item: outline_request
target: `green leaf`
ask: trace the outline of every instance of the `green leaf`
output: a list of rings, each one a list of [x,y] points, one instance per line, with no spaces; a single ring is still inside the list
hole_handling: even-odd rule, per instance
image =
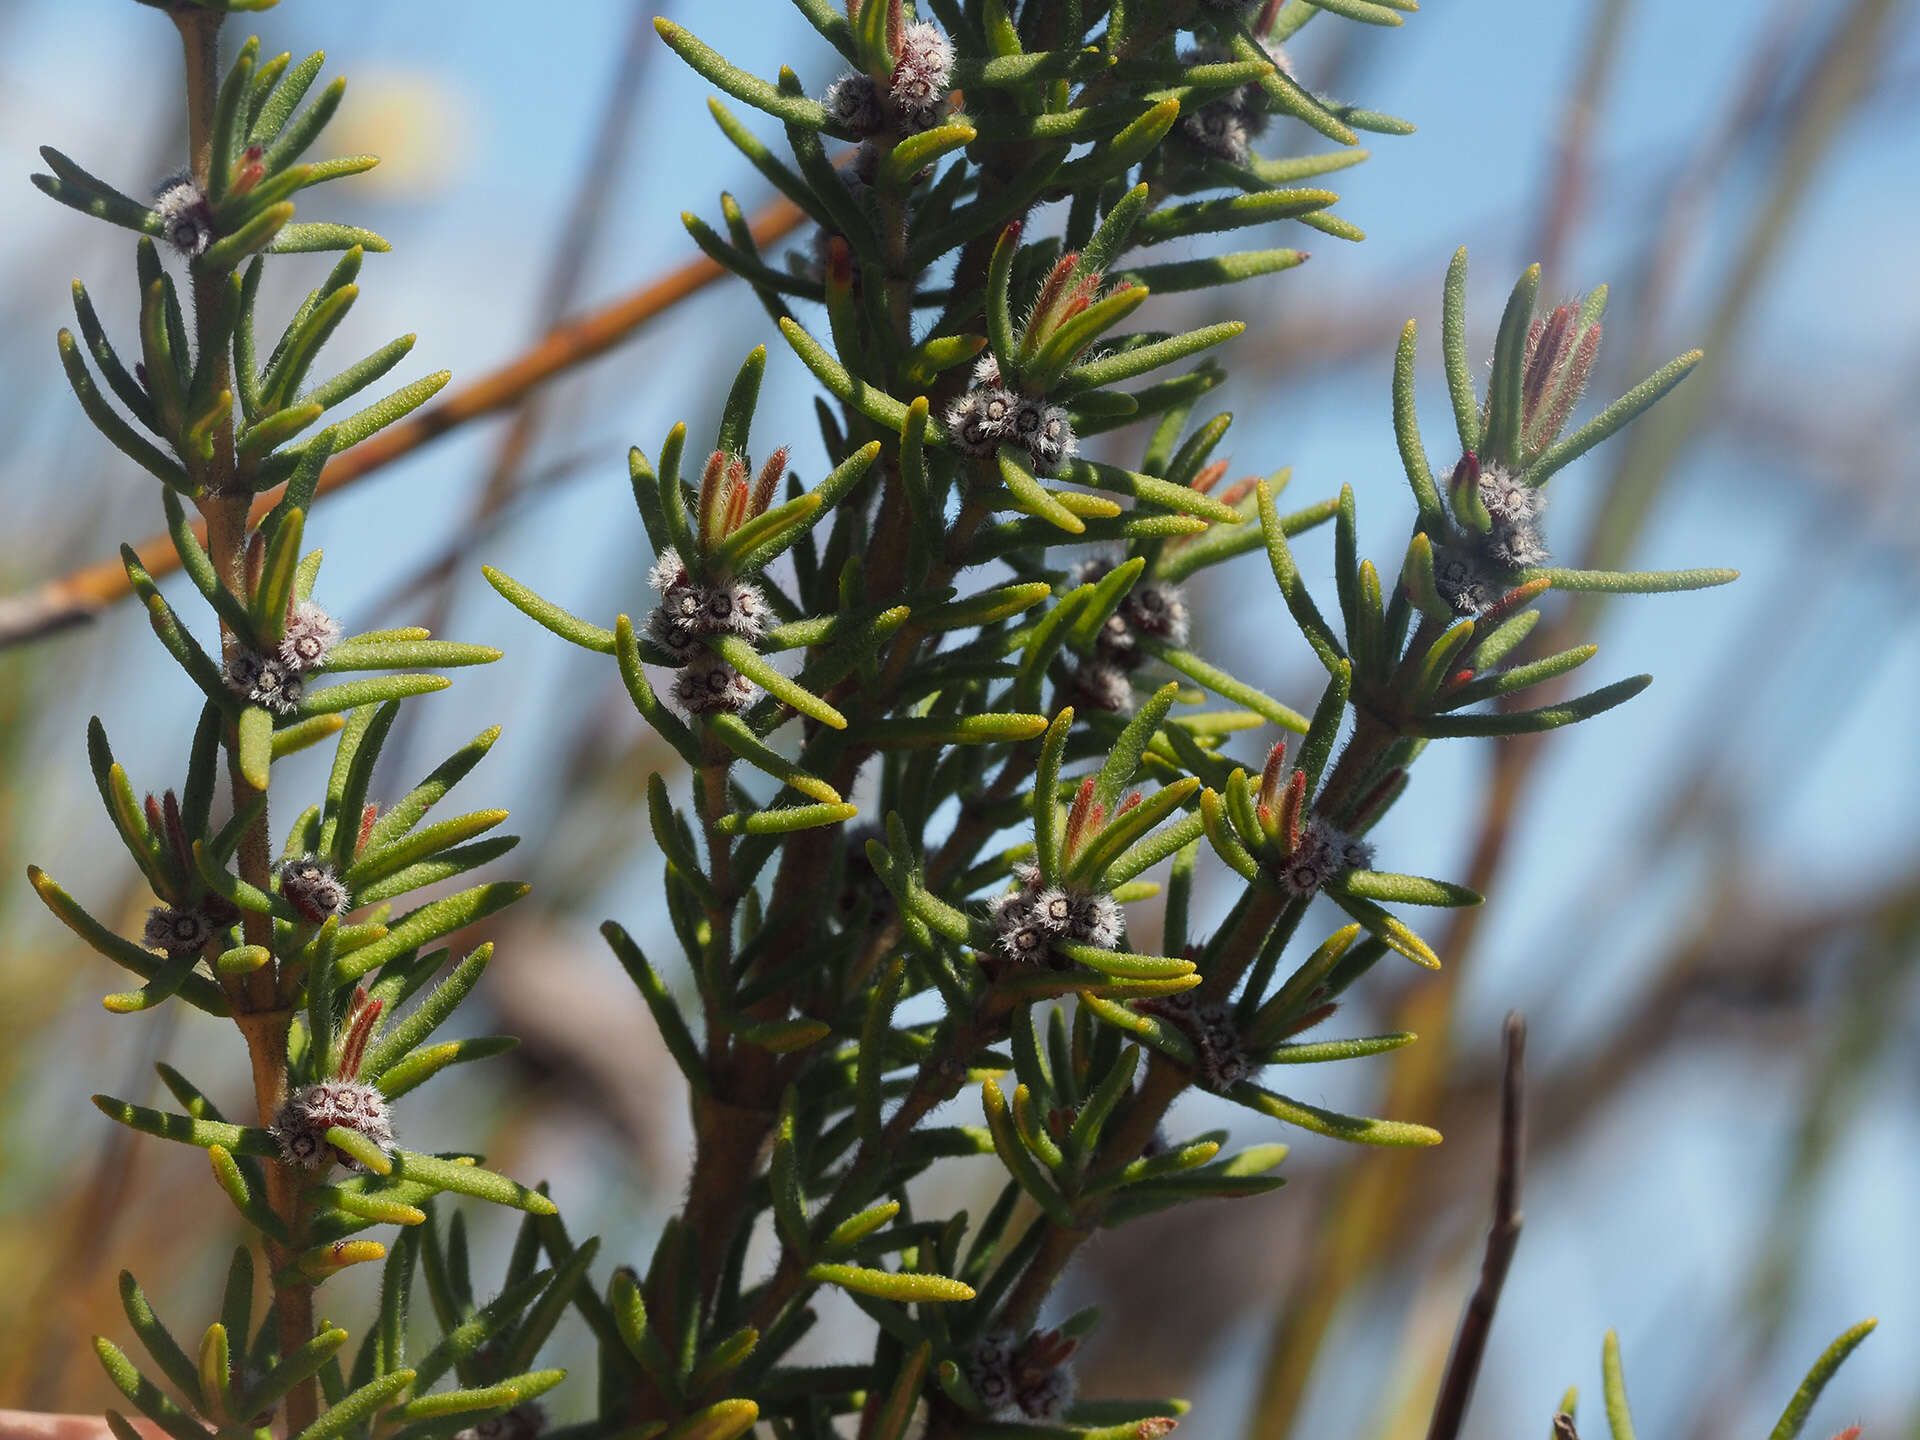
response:
[[[117,935],[84,910],[67,892],[36,866],[28,866],[28,879],[43,902],[75,935],[101,955],[147,981],[153,981],[166,967],[165,958]],[[207,1013],[223,1017],[231,1014],[226,996],[210,979],[190,972],[184,976],[177,992],[181,998]]]
[[[765,746],[739,718],[725,713],[703,717],[704,728],[722,744],[743,760],[823,805],[838,805],[842,803],[839,792],[830,785]]]
[[[63,329],[58,332],[57,343],[62,365],[72,388],[89,419],[102,435],[130,458],[169,487],[190,496],[199,494],[201,488],[178,462],[165,454],[139,434],[118,415],[100,394],[87,371],[76,341],[70,331]]]
[[[726,815],[715,820],[715,829],[722,834],[782,834],[844,823],[857,817],[859,812],[856,806],[849,804],[818,803],[813,805],[764,809],[752,812]]]
[[[559,1384],[567,1374],[564,1369],[523,1372],[509,1379],[482,1387],[434,1392],[409,1400],[395,1409],[395,1418],[403,1422],[515,1406],[545,1393]]]
[[[1274,67],[1261,81],[1261,87],[1273,108],[1299,119],[1320,133],[1345,145],[1356,145],[1358,137],[1349,127],[1277,65],[1256,39],[1242,26],[1228,38],[1232,51],[1241,60],[1263,60]]]
[[[292,202],[283,201],[261,209],[236,229],[211,245],[200,258],[200,264],[210,271],[231,270],[251,255],[268,247],[282,232],[292,219],[296,208]]]
[[[1289,248],[1273,248],[1255,251],[1238,252],[1192,260],[1134,266],[1116,276],[1116,280],[1130,280],[1160,294],[1196,291],[1285,271],[1303,264],[1309,257],[1308,252]]]
[[[1852,1327],[1837,1338],[1817,1360],[1797,1389],[1770,1435],[1769,1440],[1796,1440],[1815,1402],[1830,1379],[1852,1352],[1877,1327],[1877,1319],[1867,1319]],[[1612,1403],[1610,1393],[1609,1410],[1611,1415]],[[1621,1402],[1624,1411],[1624,1393]]]
[[[1488,714],[1458,714],[1429,717],[1413,722],[1410,728],[1429,738],[1497,736],[1545,731],[1590,718],[1625,702],[1645,689],[1652,681],[1651,675],[1640,675],[1602,688],[1562,704],[1523,711]]]
[[[795,710],[835,729],[845,729],[848,723],[842,713],[826,701],[768,664],[748,642],[735,635],[707,636],[709,646],[724,660],[757,685]]]
[[[895,187],[907,187],[921,169],[970,144],[979,136],[977,130],[963,119],[928,129],[900,141],[882,163],[879,177],[883,184]]]
[[[361,670],[393,670],[429,666],[456,668],[493,663],[504,653],[490,646],[426,639],[394,639],[376,640],[370,637],[349,637],[333,647],[321,669],[322,674]]]
[[[31,177],[33,183],[48,196],[81,212],[145,235],[158,236],[164,232],[164,220],[157,212],[125,195],[86,171],[55,149],[43,145],[39,153],[54,172],[52,176],[36,174]]]
[[[985,713],[959,716],[928,715],[881,719],[864,724],[857,733],[858,741],[883,749],[913,748],[926,746],[1009,743],[1036,738],[1047,730],[1048,720],[1044,715],[1013,713]]]
[[[1449,392],[1462,452],[1478,451],[1481,443],[1479,399],[1475,391],[1472,367],[1468,354],[1466,332],[1466,298],[1467,250],[1461,246],[1454,254],[1450,263],[1443,292],[1442,345]]]
[[[663,17],[655,17],[655,28],[668,45],[691,67],[719,88],[738,99],[784,121],[813,131],[832,130],[838,134],[822,104],[810,99],[786,94],[770,83],[729,63],[714,50],[682,27]]]
[[[1040,484],[1026,458],[1012,447],[1003,445],[996,452],[997,464],[1002,481],[1023,510],[1047,521],[1060,530],[1073,535],[1082,534],[1086,528],[1083,521],[1063,505],[1053,492]]]
[[[1165,207],[1144,217],[1135,229],[1134,242],[1142,246],[1306,215],[1332,205],[1340,197],[1333,191],[1314,189],[1278,189],[1227,197],[1220,197]]]
[[[237,1398],[238,1414],[251,1415],[275,1406],[298,1384],[318,1373],[325,1364],[344,1347],[350,1337],[347,1331],[335,1327],[327,1327],[282,1360],[262,1378],[242,1391]]]
[[[135,1334],[166,1376],[181,1392],[195,1408],[204,1408],[198,1368],[159,1319],[146,1295],[130,1271],[122,1270],[119,1276],[119,1287],[123,1308]]]
[[[1203,327],[1164,339],[1136,346],[1068,369],[1054,392],[1058,397],[1069,398],[1084,392],[1110,386],[1187,357],[1236,337],[1246,329],[1245,322],[1231,321]]]
[[[703,763],[701,748],[684,722],[660,701],[643,673],[637,634],[629,618],[623,614],[616,619],[615,652],[622,679],[637,712],[690,766]]]
[[[752,1429],[760,1416],[756,1402],[744,1399],[728,1399],[707,1407],[682,1420],[660,1436],[660,1440],[736,1440]]]
[[[807,1278],[815,1283],[833,1285],[852,1292],[904,1303],[943,1303],[967,1301],[975,1298],[975,1290],[961,1281],[938,1275],[887,1271],[834,1263],[822,1263],[808,1267]]]
[[[1261,716],[1270,722],[1302,735],[1310,728],[1307,717],[1258,690],[1241,682],[1188,651],[1149,639],[1143,639],[1141,648],[1170,667],[1194,680],[1210,691]]]
[[[1387,1147],[1421,1147],[1441,1143],[1441,1134],[1425,1125],[1344,1115],[1292,1100],[1249,1082],[1241,1082],[1228,1092],[1229,1098],[1264,1115],[1322,1135],[1355,1143]]]
[[[1606,593],[1669,593],[1711,588],[1730,583],[1739,578],[1739,570],[1716,568],[1673,571],[1624,572],[1577,570],[1548,567],[1523,571],[1521,580],[1548,579],[1554,589],[1573,592]]]
[[[331,1440],[368,1421],[385,1409],[415,1382],[415,1371],[400,1368],[357,1389],[331,1405],[319,1418],[302,1430],[294,1440]]]
[[[501,733],[500,727],[494,726],[482,732],[437,767],[420,783],[377,818],[366,839],[366,845],[370,848],[387,844],[407,832],[461,779],[486,755]]]
[[[1418,424],[1414,375],[1417,323],[1409,319],[1404,328],[1397,348],[1393,378],[1393,403],[1396,440],[1403,465],[1418,508],[1420,528],[1438,533],[1445,519],[1440,495],[1433,478]]]
[[[303,718],[342,712],[362,706],[437,692],[448,688],[451,683],[446,677],[429,674],[396,674],[338,684],[307,691],[295,707],[295,713]]]
[[[1421,877],[1368,870],[1351,870],[1331,883],[1346,893],[1377,901],[1444,907],[1470,907],[1482,904],[1484,897],[1466,887]]]
[[[404,1180],[414,1180],[441,1190],[464,1194],[538,1215],[558,1214],[557,1208],[547,1197],[508,1178],[467,1163],[396,1149],[391,1154],[394,1176]]]
[[[1346,888],[1336,880],[1323,888],[1327,897],[1393,950],[1424,968],[1437,970],[1442,967],[1439,958],[1427,943],[1406,924],[1371,900]]]
[[[1239,510],[1185,484],[1177,483],[1099,463],[1076,459],[1062,466],[1060,479],[1129,496],[1139,502],[1233,526],[1243,525],[1247,517]]]
[[[1610,1432],[1614,1440],[1635,1440],[1635,1433],[1627,1396],[1617,1333],[1611,1329],[1606,1332],[1603,1343],[1603,1388]]]
[[[1576,431],[1551,446],[1522,476],[1523,482],[1533,486],[1543,485],[1554,474],[1625,426],[1682,381],[1703,358],[1703,351],[1695,350],[1678,357],[1643,381]]]
[[[711,1087],[707,1069],[696,1042],[669,991],[640,948],[620,925],[610,919],[599,927],[646,1003],[664,1042],[691,1086],[699,1093],[707,1093]]]
[[[497,882],[482,885],[421,905],[390,926],[383,937],[340,956],[336,962],[336,973],[342,982],[352,981],[424,945],[496,913],[525,896],[531,887],[521,883]]]
[[[280,1148],[265,1128],[246,1127],[170,1113],[132,1104],[103,1094],[92,1096],[93,1104],[110,1118],[142,1132],[203,1148],[219,1146],[232,1153],[277,1158]]]
[[[1596,645],[1581,645],[1512,669],[1483,674],[1454,690],[1442,692],[1439,698],[1443,709],[1453,710],[1527,688],[1576,669],[1597,654]]]
[[[177,1440],[207,1440],[208,1432],[140,1372],[123,1352],[103,1337],[95,1336],[93,1342],[95,1351],[111,1381],[139,1410]]]

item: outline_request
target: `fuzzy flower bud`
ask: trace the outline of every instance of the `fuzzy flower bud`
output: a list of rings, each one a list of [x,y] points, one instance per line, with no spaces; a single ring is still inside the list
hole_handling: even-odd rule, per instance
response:
[[[170,956],[198,952],[214,935],[214,926],[210,917],[200,908],[179,908],[162,905],[150,908],[144,929],[143,940],[148,947],[164,951]]]
[[[394,1134],[389,1103],[378,1087],[353,1080],[331,1079],[308,1085],[292,1093],[278,1110],[269,1129],[287,1163],[315,1170],[337,1160],[351,1168],[358,1168],[358,1163],[326,1142],[325,1132],[335,1126],[356,1132],[384,1150],[392,1144]]]
[[[214,238],[214,222],[211,207],[196,181],[189,174],[180,174],[165,181],[158,191],[153,207],[163,221],[163,236],[169,245],[184,257],[193,258],[204,253]]]
[[[328,654],[341,635],[343,627],[318,605],[310,600],[295,606],[287,618],[280,649],[280,658],[287,667],[296,672],[311,671],[324,664]]]
[[[277,714],[285,715],[293,712],[304,692],[304,685],[298,673],[279,655],[263,656],[250,651],[236,649],[227,660],[223,672],[229,688],[253,703],[260,705]]]
[[[698,648],[676,677],[671,694],[676,703],[691,714],[738,713],[752,703],[757,692],[753,683],[727,663],[703,648]]]
[[[1138,1001],[1136,1008],[1163,1018],[1190,1041],[1196,1057],[1196,1078],[1207,1088],[1221,1094],[1255,1074],[1259,1068],[1249,1056],[1234,1020],[1231,1002],[1195,1003],[1190,992]]]
[[[676,553],[670,549],[663,551],[649,573],[649,583],[661,593],[661,603],[647,619],[648,635],[680,665],[686,665],[701,649],[702,637],[729,633],[751,641],[764,634],[770,612],[763,592],[752,583],[736,580],[710,586],[693,582]],[[784,451],[777,457],[784,465]]]
[[[1095,659],[1081,663],[1074,671],[1072,683],[1076,701],[1107,713],[1130,714],[1135,707],[1135,698],[1125,670],[1105,660]]]
[[[1458,523],[1456,540],[1442,546],[1435,555],[1435,584],[1441,596],[1461,615],[1477,614],[1495,602],[1511,586],[1520,571],[1547,563],[1550,556],[1540,527],[1546,495],[1495,463],[1483,465],[1471,451],[1458,462],[1449,483],[1449,499]]]
[[[994,1331],[986,1335],[965,1355],[962,1366],[971,1389],[991,1416],[1008,1411],[1016,1402],[1013,1373],[1014,1334],[1009,1331]]]
[[[996,933],[995,948],[1003,958],[1021,964],[1044,964],[1064,969],[1069,963],[1053,949],[1057,941],[1084,944],[1104,949],[1116,948],[1124,934],[1124,924],[1118,903],[1105,893],[1045,886],[1037,867],[1021,866],[1014,873],[1018,887],[989,901],[990,919]]]
[[[862,139],[879,131],[884,123],[884,114],[880,92],[874,80],[864,73],[851,73],[842,76],[830,84],[822,97],[822,102],[830,117],[853,138]]]
[[[330,866],[312,855],[291,857],[279,863],[277,871],[283,898],[305,919],[320,925],[333,916],[343,915],[351,908],[349,891]]]
[[[955,400],[946,412],[945,424],[956,445],[963,453],[978,457],[991,456],[1003,439],[1008,437],[1019,400],[1012,392],[996,386],[972,390]]]
[[[1282,885],[1296,897],[1310,896],[1328,880],[1347,871],[1372,868],[1373,846],[1352,836],[1319,816],[1307,823],[1300,843],[1280,867],[1279,875]]]
[[[535,1440],[546,1430],[548,1418],[543,1407],[536,1402],[528,1401],[515,1406],[499,1415],[490,1417],[455,1433],[453,1440]]]
[[[1581,307],[1563,302],[1546,317],[1531,321],[1523,352],[1522,373],[1520,458],[1524,464],[1546,450],[1558,437],[1584,389],[1603,334],[1599,322],[1580,323]]]
[[[1183,592],[1176,586],[1144,575],[1126,594],[1095,636],[1096,659],[1127,673],[1139,667],[1146,657],[1139,643],[1141,636],[1175,646],[1184,645],[1190,635],[1191,617]],[[1096,583],[1114,569],[1113,560],[1098,556],[1076,565],[1070,575],[1075,586]]]
[[[1072,457],[1077,451],[1077,439],[1065,409],[1057,405],[1031,401],[1024,404],[1016,424],[1028,449],[1037,473],[1048,476],[1056,474],[1064,461]],[[1032,420],[1023,426],[1019,422],[1027,420],[1030,415]]]
[[[889,83],[888,98],[906,128],[925,131],[940,123],[950,88],[950,75],[955,55],[951,41],[933,23],[921,21],[904,25],[899,39],[898,54]]]

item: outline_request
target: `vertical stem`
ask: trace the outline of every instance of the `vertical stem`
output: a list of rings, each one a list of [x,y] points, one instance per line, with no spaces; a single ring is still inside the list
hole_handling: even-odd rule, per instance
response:
[[[249,976],[235,1006],[235,1020],[248,1044],[258,1123],[269,1125],[285,1096],[290,1009],[285,1005],[277,963]],[[170,12],[183,42],[192,172],[204,188],[211,172],[214,119],[220,77],[218,40],[223,13],[183,4]],[[234,435],[230,418],[220,426],[205,478],[207,496],[200,506],[208,524],[208,554],[223,582],[238,596],[247,594],[245,567],[249,495],[227,493],[234,471]],[[266,1165],[268,1203],[295,1242],[294,1249],[264,1241],[272,1272],[283,1272],[295,1256],[304,1221],[300,1179],[288,1166],[272,1159]],[[281,1354],[289,1354],[312,1338],[315,1329],[311,1286],[274,1284]],[[268,822],[265,811],[242,839],[236,856],[240,877],[263,891],[272,885]],[[220,295],[221,277],[193,266],[195,335],[207,335]],[[318,1386],[310,1379],[287,1394],[285,1416],[287,1434],[299,1433],[318,1415]],[[259,794],[239,773],[233,737],[228,736],[229,774],[235,808],[249,804]],[[248,913],[243,922],[246,941],[272,948],[272,919]],[[216,359],[215,393],[231,386],[225,354]],[[223,624],[223,648],[235,640]]]

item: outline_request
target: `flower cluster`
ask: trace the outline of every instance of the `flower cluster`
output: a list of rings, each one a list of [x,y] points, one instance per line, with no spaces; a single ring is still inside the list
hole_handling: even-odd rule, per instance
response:
[[[272,653],[262,653],[236,645],[227,657],[223,673],[230,690],[279,715],[293,714],[304,694],[305,677],[322,666],[341,634],[341,625],[310,599],[290,608],[280,643]]]
[[[1520,571],[1545,563],[1549,557],[1540,524],[1546,498],[1544,492],[1529,486],[1503,468],[1492,465],[1483,468],[1473,452],[1466,453],[1456,467],[1449,487],[1456,514],[1476,503],[1488,523],[1484,532],[1468,526],[1463,534],[1435,554],[1434,583],[1442,598],[1461,616],[1479,614],[1497,601],[1515,582]],[[1462,493],[1470,485],[1473,496]]]
[[[907,136],[939,126],[945,117],[950,90],[950,77],[955,55],[951,41],[933,23],[921,21],[903,25],[894,48],[896,56],[893,69],[883,82],[863,73],[847,74],[831,83],[822,100],[832,120],[853,137],[862,140],[886,130]]]
[[[1329,880],[1348,871],[1372,869],[1374,851],[1370,843],[1351,836],[1322,817],[1316,816],[1307,823],[1299,840],[1279,869],[1279,880],[1289,892],[1298,897],[1310,896]]]
[[[305,1086],[291,1093],[276,1114],[270,1130],[286,1162],[313,1170],[337,1160],[355,1169],[358,1163],[326,1141],[325,1134],[329,1128],[338,1127],[357,1133],[384,1149],[392,1144],[394,1134],[389,1104],[377,1087],[354,1080],[332,1079]]]
[[[213,920],[202,907],[180,907],[159,904],[149,910],[142,939],[148,947],[161,950],[171,956],[199,952],[216,933]]]
[[[1190,614],[1183,592],[1175,585],[1143,576],[1126,594],[1095,636],[1093,654],[1079,663],[1072,678],[1076,698],[1094,708],[1112,712],[1131,711],[1134,695],[1128,676],[1149,658],[1141,644],[1142,637],[1174,646],[1185,645],[1190,633]],[[1110,558],[1098,557],[1081,562],[1070,573],[1075,587],[1095,583],[1111,572],[1115,564]]]
[[[732,635],[752,642],[765,632],[768,609],[761,590],[739,579],[713,585],[695,581],[675,550],[662,550],[649,574],[649,582],[660,594],[661,602],[648,619],[648,635],[678,663],[672,694],[676,702],[691,713],[737,712],[751,703],[757,692],[753,684],[703,643],[709,636]],[[744,463],[734,456],[728,463],[744,472]]]
[[[1540,525],[1545,506],[1544,477],[1526,473],[1553,447],[1585,388],[1603,334],[1594,297],[1582,304],[1564,303],[1529,324],[1519,360],[1518,416],[1509,433],[1495,433],[1492,386],[1481,412],[1482,449],[1465,451],[1454,469],[1447,492],[1454,523],[1434,556],[1434,585],[1441,598],[1459,615],[1479,615],[1550,557]]]
[[[950,404],[945,416],[946,429],[962,452],[977,457],[991,456],[1002,443],[1025,448],[1038,475],[1051,476],[1077,451],[1078,441],[1065,408],[1004,387],[998,362],[989,354],[976,364],[973,387]]]
[[[1259,1068],[1250,1057],[1234,1020],[1233,1005],[1228,1001],[1196,1002],[1191,991],[1172,995],[1146,998],[1136,1002],[1136,1009],[1162,1017],[1188,1040],[1196,1055],[1198,1080],[1211,1090],[1222,1094],[1256,1073]]]
[[[385,1151],[395,1138],[390,1107],[386,1095],[375,1085],[360,1081],[359,1071],[385,1002],[371,998],[363,986],[354,988],[338,1053],[330,1074],[291,1093],[280,1106],[269,1129],[288,1163],[315,1170],[337,1160],[351,1168],[358,1168],[358,1162],[326,1141],[326,1132],[335,1126],[358,1134]]]
[[[1006,959],[1025,964],[1046,964],[1065,969],[1067,962],[1053,950],[1058,942],[1085,944],[1103,949],[1116,948],[1124,931],[1119,905],[1107,894],[1046,885],[1037,866],[1021,865],[1014,872],[1019,887],[995,898],[989,907],[997,949]]]
[[[288,857],[276,867],[282,896],[297,913],[314,924],[321,924],[333,917],[345,914],[351,907],[351,895],[331,865],[311,855]]]
[[[1057,1331],[1035,1332],[1016,1345],[1014,1332],[1002,1330],[988,1333],[966,1355],[963,1368],[970,1387],[991,1416],[1003,1420],[1024,1419],[1046,1422],[1060,1419],[1073,1399],[1073,1375],[1067,1363],[1078,1344]]]
[[[1237,165],[1245,164],[1250,157],[1252,140],[1265,133],[1270,117],[1264,92],[1257,83],[1244,84],[1183,114],[1178,131],[1188,143],[1205,155]],[[1192,65],[1225,63],[1237,57],[1223,45],[1209,44],[1190,51],[1182,58]],[[1274,51],[1274,61],[1291,74],[1284,56]]]

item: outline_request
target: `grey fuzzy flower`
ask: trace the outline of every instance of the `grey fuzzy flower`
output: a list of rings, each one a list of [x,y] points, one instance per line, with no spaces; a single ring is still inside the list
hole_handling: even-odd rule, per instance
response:
[[[199,908],[183,908],[161,905],[150,908],[144,927],[143,940],[148,947],[165,951],[170,956],[199,952],[214,935],[214,927],[209,917]]]
[[[153,207],[163,221],[163,237],[171,247],[184,257],[191,258],[204,254],[214,238],[214,221],[212,211],[203,192],[191,175],[185,173],[168,178],[158,190]]]
[[[342,626],[317,604],[309,599],[295,607],[287,619],[280,647],[280,659],[293,672],[304,672],[314,670],[323,664],[342,634]]]
[[[280,862],[277,871],[283,898],[304,918],[313,923],[320,924],[335,916],[344,914],[351,908],[349,892],[330,865],[312,855],[291,857]]]
[[[359,1134],[384,1150],[391,1146],[394,1134],[389,1103],[378,1087],[357,1081],[330,1078],[295,1090],[281,1106],[269,1128],[288,1163],[314,1169],[336,1159],[355,1169],[358,1163],[326,1143],[325,1132],[336,1126]]]
[[[676,676],[672,691],[674,701],[691,714],[737,713],[752,703],[757,693],[757,687],[737,670],[704,648],[698,648]]]

